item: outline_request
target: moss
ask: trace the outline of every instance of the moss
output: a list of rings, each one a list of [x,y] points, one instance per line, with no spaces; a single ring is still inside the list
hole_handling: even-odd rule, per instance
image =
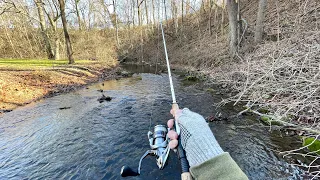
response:
[[[271,123],[271,125],[282,126],[284,125],[281,123],[282,122],[272,120]]]
[[[267,116],[261,116],[260,119],[264,124],[268,125],[272,124],[270,125],[283,126],[283,124],[281,122],[273,120],[269,117]]]
[[[142,76],[138,75],[139,76],[134,76],[134,79],[138,80],[142,80]]]
[[[311,145],[309,146],[308,147],[309,151],[314,152],[315,152],[320,155],[320,140],[315,140],[315,138],[309,137],[304,137],[303,140],[303,146]]]
[[[268,123],[269,123],[270,119],[269,117],[265,116],[261,116],[261,118],[260,118],[263,122]]]
[[[186,81],[190,81],[195,82],[199,80],[196,76],[188,75],[190,76],[186,76],[184,80]]]
[[[269,113],[269,110],[265,108],[261,108],[257,111],[263,114],[265,114]]]
[[[214,93],[214,89],[210,88],[208,88],[204,90],[212,94]]]

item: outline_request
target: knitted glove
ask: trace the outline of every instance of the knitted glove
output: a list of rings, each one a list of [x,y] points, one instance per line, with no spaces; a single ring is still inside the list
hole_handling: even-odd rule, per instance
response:
[[[202,116],[198,114],[193,112],[186,108],[184,108],[180,116],[178,116],[177,121],[180,127],[181,133],[180,131],[181,143],[186,153],[187,159],[189,162],[190,167],[198,165],[223,153],[224,152],[216,140],[213,134],[205,120]]]

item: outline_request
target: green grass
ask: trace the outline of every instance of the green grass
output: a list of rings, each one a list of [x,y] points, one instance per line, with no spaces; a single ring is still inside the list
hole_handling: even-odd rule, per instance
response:
[[[0,59],[0,69],[14,69],[18,70],[37,69],[44,69],[53,67],[69,65],[67,60],[58,60],[30,59]],[[93,63],[93,61],[87,60],[76,60],[76,63],[73,65],[84,65]]]

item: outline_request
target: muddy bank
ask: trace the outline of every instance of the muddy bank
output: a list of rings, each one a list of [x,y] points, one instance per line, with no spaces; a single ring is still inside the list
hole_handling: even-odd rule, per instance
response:
[[[51,97],[56,95],[73,91],[95,82],[118,78],[126,75],[121,73],[121,69],[118,65],[113,67],[107,66],[98,66],[100,67],[76,68],[62,68],[42,70],[37,70],[33,71],[29,70],[24,71],[4,70],[0,70],[0,115],[4,113],[9,112],[20,106],[22,106],[41,99]]]

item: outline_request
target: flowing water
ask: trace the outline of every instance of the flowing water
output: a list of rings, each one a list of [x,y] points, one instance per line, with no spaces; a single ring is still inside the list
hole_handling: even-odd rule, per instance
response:
[[[165,124],[170,117],[169,113],[171,100],[168,78],[166,74],[154,74],[143,68],[138,72],[150,72],[137,74],[134,77],[108,81],[92,85],[77,91],[52,97],[17,109],[0,117],[0,179],[180,179],[180,167],[175,154],[171,152],[168,160],[168,164],[164,170],[158,170],[154,157],[149,157],[144,160],[142,166],[142,175],[135,177],[120,178],[120,168],[124,165],[128,165],[133,168],[137,168],[140,157],[149,148],[147,136],[151,120],[151,128],[157,124]],[[238,118],[230,118],[226,121],[210,122],[210,126],[222,148],[230,154],[249,177],[251,179],[302,179],[304,173],[301,169],[291,166],[276,151],[293,149],[301,144],[297,137],[282,137],[281,131],[269,131],[268,127],[261,126],[254,117],[240,117]],[[212,95],[201,89],[198,84],[194,85],[184,86],[178,75],[174,75],[174,82],[176,89],[177,99],[181,107],[187,107],[207,117],[219,112],[232,117],[238,112],[233,107],[215,108],[212,103],[221,100],[221,95]],[[113,97],[112,101],[100,103],[96,100],[104,94]],[[100,89],[104,90],[101,94]]]

